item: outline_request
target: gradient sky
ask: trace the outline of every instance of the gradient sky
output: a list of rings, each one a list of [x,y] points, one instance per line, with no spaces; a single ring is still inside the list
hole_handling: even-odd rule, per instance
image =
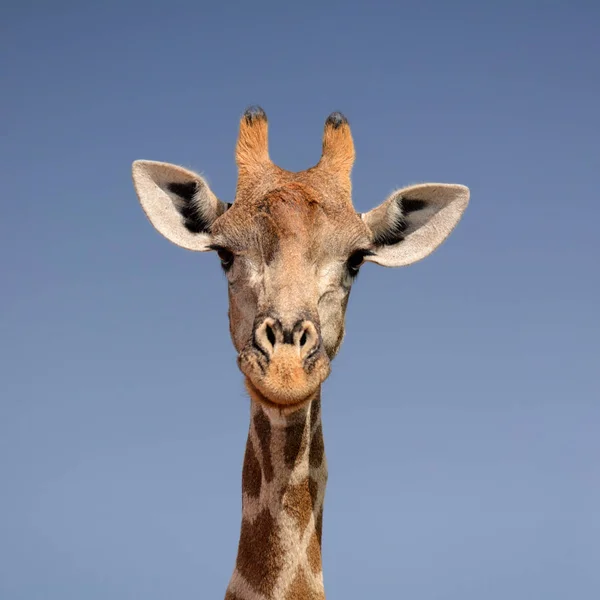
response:
[[[225,281],[215,255],[185,252],[158,235],[144,217],[131,184],[130,162],[142,158],[178,163],[203,172],[221,199],[232,200],[236,174],[233,153],[239,116],[248,104],[262,104],[270,119],[271,156],[283,167],[298,171],[318,161],[324,119],[335,109],[348,115],[358,151],[353,177],[355,207],[362,212],[380,203],[395,187],[421,181],[457,182],[471,187],[471,203],[460,225],[439,251],[411,268],[387,269],[370,264],[362,270],[349,303],[346,340],[324,387],[324,425],[330,475],[325,507],[324,566],[328,599],[405,598],[424,600],[585,600],[600,597],[600,512],[599,267],[600,4],[596,2],[220,2],[57,2],[5,2],[0,23],[1,76],[0,363],[0,599],[5,600],[222,599],[234,564],[239,531],[241,466],[248,424],[248,404],[228,334]]]

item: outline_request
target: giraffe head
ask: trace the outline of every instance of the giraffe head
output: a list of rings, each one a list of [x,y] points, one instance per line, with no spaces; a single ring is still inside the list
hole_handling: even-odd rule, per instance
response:
[[[462,216],[469,199],[468,187],[448,184],[417,184],[394,192],[381,205],[364,214],[357,213],[352,205],[350,176],[355,154],[348,120],[337,112],[326,118],[320,162],[312,168],[295,173],[278,168],[269,158],[267,117],[262,109],[253,106],[242,115],[236,153],[238,180],[234,203],[219,201],[201,176],[181,167],[155,161],[136,161],[133,165],[134,186],[145,213],[156,229],[173,243],[190,250],[217,252],[228,281],[230,334],[238,354],[238,363],[251,396],[264,404],[291,413],[313,398],[330,371],[330,362],[339,350],[344,333],[344,318],[350,290],[361,265],[367,260],[388,267],[408,265],[427,256],[445,240]]]

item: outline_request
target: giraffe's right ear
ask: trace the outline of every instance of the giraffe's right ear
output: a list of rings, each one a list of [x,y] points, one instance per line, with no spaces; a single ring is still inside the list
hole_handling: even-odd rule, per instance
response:
[[[132,170],[134,187],[145,214],[153,225],[162,235],[175,244],[184,248],[195,251],[209,251],[211,242],[211,228],[216,219],[227,210],[230,205],[218,200],[202,177],[182,167],[160,162],[138,160],[133,163]]]

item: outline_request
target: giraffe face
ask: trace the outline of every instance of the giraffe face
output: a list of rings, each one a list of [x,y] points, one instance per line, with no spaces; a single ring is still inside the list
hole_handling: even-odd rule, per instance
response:
[[[344,332],[344,317],[351,286],[366,255],[371,252],[371,235],[369,229],[348,203],[329,200],[324,190],[291,180],[267,192],[250,210],[247,204],[237,202],[213,224],[211,246],[218,252],[228,281],[230,330],[233,342],[239,354],[239,366],[250,384],[268,401],[289,407],[301,405],[315,393],[330,371],[330,361],[338,351]]]
[[[354,159],[354,147],[347,120],[337,112],[326,119],[321,160],[316,166],[298,173],[287,172],[270,162],[267,145],[267,119],[262,109],[251,109],[242,116],[236,154],[239,173],[235,200],[231,205],[217,199],[201,176],[178,166],[148,161],[135,161],[133,168],[134,184],[143,209],[155,228],[171,241],[189,250],[217,252],[228,281],[230,334],[238,354],[238,363],[252,397],[290,413],[311,400],[330,371],[330,362],[338,351],[344,334],[344,319],[351,286],[364,260],[387,266],[402,266],[424,258],[444,241],[461,217],[469,198],[469,189],[460,185],[424,184],[398,190],[376,208],[360,216],[352,207],[350,173]]]

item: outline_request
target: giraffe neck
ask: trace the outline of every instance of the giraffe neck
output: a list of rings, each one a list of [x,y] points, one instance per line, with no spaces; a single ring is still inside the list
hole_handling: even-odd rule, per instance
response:
[[[251,403],[251,420],[242,473],[242,524],[235,570],[229,584],[225,600],[324,600],[321,552],[322,513],[327,474],[321,421],[320,390],[306,407],[288,416],[281,416],[279,410],[267,408],[253,397]]]

